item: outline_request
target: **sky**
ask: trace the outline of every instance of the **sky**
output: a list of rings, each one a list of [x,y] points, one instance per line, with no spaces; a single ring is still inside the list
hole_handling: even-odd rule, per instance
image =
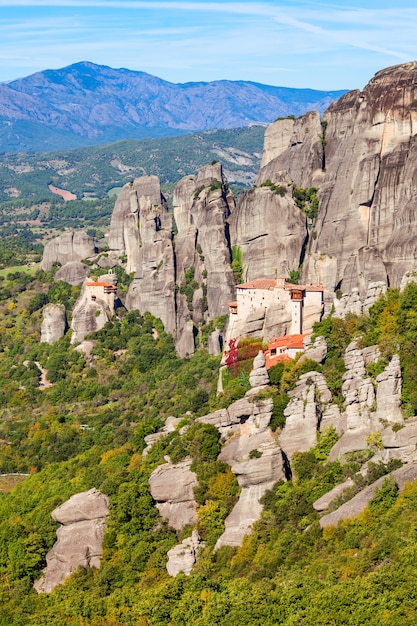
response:
[[[220,80],[248,80],[276,86],[330,90],[363,88],[376,72],[386,67],[417,59],[417,3],[413,0],[365,0],[316,1],[312,0],[211,1],[61,0],[0,0],[0,82],[8,81],[47,69],[58,69],[80,61],[90,61],[97,64],[146,72],[175,83]]]

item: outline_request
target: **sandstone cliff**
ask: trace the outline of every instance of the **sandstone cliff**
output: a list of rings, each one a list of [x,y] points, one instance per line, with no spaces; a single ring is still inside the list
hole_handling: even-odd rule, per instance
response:
[[[78,344],[83,341],[88,334],[102,329],[106,323],[111,319],[115,312],[117,303],[116,293],[114,290],[107,294],[103,285],[108,284],[110,285],[116,282],[115,274],[100,276],[100,282],[96,282],[88,279],[85,280],[79,297],[75,304],[72,315],[71,327],[72,331],[71,344]]]
[[[227,220],[234,206],[233,195],[230,191],[220,162],[199,169],[198,176],[187,176],[178,183],[174,193],[174,214],[177,231],[174,236],[172,216],[168,211],[165,199],[161,193],[159,181],[156,177],[146,176],[136,180],[124,187],[117,201],[112,215],[109,244],[111,258],[126,257],[126,272],[135,274],[126,299],[127,308],[151,313],[162,320],[166,331],[172,333],[180,356],[192,354],[195,348],[195,335],[201,325],[228,313],[228,303],[234,297],[234,283],[231,268],[231,253]],[[221,337],[210,338],[210,348],[212,352],[220,352]]]

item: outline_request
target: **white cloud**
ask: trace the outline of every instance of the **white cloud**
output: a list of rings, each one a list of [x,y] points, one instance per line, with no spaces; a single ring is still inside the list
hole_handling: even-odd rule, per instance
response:
[[[28,73],[51,66],[58,67],[82,60],[149,71],[178,82],[219,78],[247,79],[283,85],[281,73],[304,83],[293,86],[316,86],[332,79],[337,86],[361,86],[368,75],[389,64],[410,60],[417,55],[415,28],[417,7],[371,7],[372,0],[363,0],[360,7],[310,1],[210,2],[113,0],[0,0],[2,38],[0,42],[0,80],[13,78],[13,68],[24,67],[24,59],[28,60]],[[339,72],[334,69],[336,59],[340,66]],[[353,5],[361,0],[349,0]]]

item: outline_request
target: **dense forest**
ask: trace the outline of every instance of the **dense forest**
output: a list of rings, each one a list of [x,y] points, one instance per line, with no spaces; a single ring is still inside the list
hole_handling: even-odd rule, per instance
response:
[[[248,388],[248,372],[260,343],[247,342],[241,350],[238,364],[224,376],[224,393],[216,394],[220,357],[208,356],[201,336],[200,348],[191,358],[179,359],[159,319],[124,310],[92,337],[95,347],[89,357],[70,346],[70,331],[54,345],[39,342],[42,308],[47,302],[64,303],[69,315],[80,289],[53,279],[55,268],[48,273],[15,271],[0,276],[1,419],[0,424],[0,625],[5,626],[116,626],[126,624],[138,626],[287,625],[414,625],[416,620],[415,567],[417,547],[417,485],[409,484],[401,494],[388,478],[359,517],[322,530],[312,502],[349,476],[355,482],[350,495],[398,466],[399,462],[371,462],[379,442],[371,442],[365,456],[369,469],[366,478],[360,472],[364,454],[329,462],[328,454],[338,437],[332,428],[320,434],[313,450],[296,454],[291,463],[292,480],[277,483],[263,498],[264,513],[240,548],[213,548],[224,527],[224,520],[236,501],[240,489],[229,467],[216,460],[221,446],[217,429],[196,419],[243,396]],[[272,427],[279,433],[285,422],[284,409],[299,375],[312,369],[322,372],[334,396],[338,398],[344,371],[343,350],[356,337],[362,347],[379,344],[382,358],[371,366],[375,375],[395,352],[401,354],[404,417],[411,418],[417,412],[417,328],[416,323],[417,285],[411,282],[402,293],[392,289],[378,300],[367,315],[336,319],[331,315],[315,326],[314,334],[325,336],[329,349],[322,365],[299,359],[270,368],[270,395],[274,404]],[[56,525],[49,513],[72,495],[95,487],[111,498],[100,569],[78,569],[66,583],[49,594],[37,594],[32,587],[45,565],[45,557],[55,540]],[[169,577],[166,570],[167,551],[190,533],[190,528],[175,532],[160,516],[149,491],[148,478],[168,453],[174,463],[191,455],[197,476],[198,530],[205,544],[190,576]],[[159,430],[170,415],[181,418],[179,427],[156,443],[144,457],[144,436]],[[50,386],[41,387],[39,365],[46,370]],[[121,286],[129,280],[120,274]]]

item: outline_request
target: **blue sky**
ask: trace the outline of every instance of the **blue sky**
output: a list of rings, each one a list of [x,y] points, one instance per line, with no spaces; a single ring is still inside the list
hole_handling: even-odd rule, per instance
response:
[[[122,67],[147,72],[172,82],[209,81],[218,79],[249,80],[273,85],[322,89],[362,88],[377,71],[388,66],[417,59],[417,6],[415,0],[379,1],[369,0],[311,1],[307,0],[219,1],[198,1],[72,0],[0,0],[0,81],[12,80],[41,70],[59,68],[84,60],[117,68]]]

